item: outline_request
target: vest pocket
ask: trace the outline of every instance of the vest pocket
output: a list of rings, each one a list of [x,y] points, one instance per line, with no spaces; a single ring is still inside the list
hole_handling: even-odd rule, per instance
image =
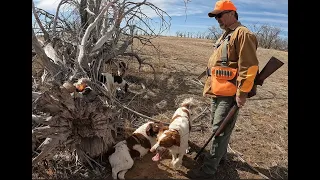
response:
[[[228,67],[217,66],[211,68],[211,92],[216,95],[223,96],[233,96],[236,94],[237,88],[235,84],[231,82],[230,81],[234,79],[237,73],[237,69]]]

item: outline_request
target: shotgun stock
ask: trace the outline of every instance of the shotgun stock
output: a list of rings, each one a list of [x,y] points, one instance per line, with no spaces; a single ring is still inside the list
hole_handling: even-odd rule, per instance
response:
[[[255,85],[260,85],[261,87],[265,79],[275,72],[275,71],[281,67],[284,63],[279,60],[276,58],[272,56],[271,58],[265,66],[257,76],[256,75],[255,81]]]
[[[257,74],[254,81],[254,85],[251,90],[248,94],[248,98],[250,98],[256,95],[257,84],[258,85],[262,86],[263,83],[266,78],[268,77],[283,65],[284,63],[282,62],[276,58],[272,56],[270,59],[261,71],[261,72]]]
[[[272,56],[268,62],[261,71],[261,72],[257,74],[255,78],[254,85],[258,85],[262,86],[264,80],[272,74],[284,64],[283,62],[282,62],[278,59]],[[195,160],[196,160],[206,147],[213,137],[219,136],[224,129],[226,125],[230,120],[233,116],[234,114],[239,108],[236,103],[237,102],[233,102],[235,103],[221,124],[218,128],[210,137],[204,145],[197,154],[194,159]],[[256,86],[254,86],[248,95],[249,98],[255,95],[256,93]]]

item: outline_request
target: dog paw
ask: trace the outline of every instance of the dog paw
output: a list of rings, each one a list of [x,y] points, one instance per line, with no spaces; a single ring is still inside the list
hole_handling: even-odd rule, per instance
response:
[[[172,163],[172,167],[175,169],[177,169],[181,168],[182,164],[181,161],[173,161]]]

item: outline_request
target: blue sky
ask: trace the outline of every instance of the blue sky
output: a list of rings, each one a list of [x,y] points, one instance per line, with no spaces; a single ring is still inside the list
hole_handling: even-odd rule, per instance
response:
[[[208,31],[208,28],[214,25],[218,27],[218,24],[214,18],[209,18],[207,14],[213,10],[216,0],[191,0],[185,8],[184,0],[147,0],[168,13],[172,17],[170,29],[164,32],[163,35],[175,35],[177,31],[184,32],[191,32],[195,33]],[[239,21],[244,25],[250,28],[254,24],[265,24],[278,27],[282,30],[281,36],[286,37],[288,33],[288,0],[233,0],[233,2],[237,8],[237,11],[239,15]],[[56,8],[60,0],[34,0],[37,7],[53,12]],[[151,17],[156,18],[152,12],[146,9],[145,13]],[[135,2],[140,0],[131,0]]]

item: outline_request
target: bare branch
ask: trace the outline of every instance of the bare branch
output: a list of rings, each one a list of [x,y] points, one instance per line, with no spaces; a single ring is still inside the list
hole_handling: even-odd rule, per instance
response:
[[[60,138],[48,138],[39,146],[43,146],[43,149],[39,155],[32,159],[32,164],[35,165],[40,161],[46,158],[49,154],[49,152],[52,156],[53,154],[52,150],[53,151],[56,148],[59,143],[59,141],[63,141],[62,137]]]
[[[38,24],[44,35],[45,42],[49,41],[49,35],[45,29],[44,28],[36,12],[35,8],[34,1],[32,0],[32,7],[33,13],[35,18],[38,23]]]
[[[105,34],[97,41],[95,45],[91,51],[91,53],[92,53],[97,50],[101,48],[103,44],[109,40],[116,29],[117,26],[115,25],[113,25],[111,30],[110,30]],[[116,6],[111,5],[111,6],[114,10],[114,19],[117,19],[118,17],[118,13],[115,7]],[[101,30],[101,33],[105,31],[103,30]],[[121,22],[121,20],[116,21],[119,22]],[[105,24],[105,21],[104,22]]]
[[[141,6],[142,5],[146,3],[146,0],[142,1],[144,2],[136,3],[130,2],[127,4],[136,4],[136,6],[134,6],[126,11],[123,15],[124,18],[127,14],[132,13],[130,12],[134,10],[132,9],[134,9]]]
[[[111,25],[111,22],[110,22],[112,19],[108,17],[108,12],[105,12],[104,17],[104,18],[100,32],[100,36],[101,34],[102,36],[106,33],[105,32],[107,29],[110,23]],[[115,9],[117,8],[113,5],[110,6],[116,11]]]
[[[35,51],[40,58],[46,70],[52,75],[57,75],[55,74],[59,73],[59,66],[51,61],[50,60],[44,51],[41,47],[37,39],[33,30],[32,28],[32,44],[34,48]]]
[[[155,119],[140,113],[133,110],[124,105],[123,106],[120,102],[116,101],[115,101],[117,104],[130,111],[144,118],[146,118],[155,122],[160,122],[164,124],[165,125],[169,125],[169,123],[166,123],[162,121]]]
[[[33,115],[32,113],[32,121],[33,121],[39,124],[43,123],[43,122],[47,119],[43,117],[38,115]]]
[[[59,58],[57,53],[50,42],[45,44],[45,43],[38,39],[38,40],[42,45],[43,47],[44,45],[43,49],[47,56],[51,59],[56,63],[63,63],[63,61]]]
[[[86,64],[85,66],[83,63],[85,54],[85,48],[90,34],[93,29],[104,13],[108,10],[111,5],[118,1],[119,0],[113,0],[115,1],[110,2],[102,9],[100,13],[96,18],[93,23],[90,24],[86,30],[81,42],[80,46],[79,47],[79,51],[78,62],[81,68],[82,68],[82,64],[83,65],[88,69],[88,65]]]
[[[56,14],[53,21],[53,29],[52,27],[53,37],[57,36],[56,35],[56,30],[57,20],[59,15],[59,11],[61,6],[62,5],[68,1],[69,0],[61,0],[59,4],[58,5],[56,12]],[[53,44],[55,44],[54,42]]]
[[[257,173],[262,177],[266,179],[271,179],[257,170],[257,169],[252,166],[242,158],[239,154],[240,153],[236,153],[235,150],[232,149],[228,143],[228,148],[235,154],[236,154],[239,160],[244,163],[248,165],[250,169],[251,169]]]
[[[90,10],[88,7],[84,9],[90,14],[94,16],[96,16],[94,15],[96,14],[91,11]]]
[[[81,22],[81,28],[86,29],[88,25],[88,22],[87,24],[88,20],[87,11],[85,11],[87,3],[87,0],[80,0],[79,9],[80,16]],[[80,33],[82,33],[81,31]]]
[[[132,56],[136,58],[139,64],[139,72],[141,68],[142,63],[143,64],[149,65],[153,70],[153,73],[155,73],[155,69],[154,68],[151,64],[144,62],[143,61],[136,53],[126,52],[121,55],[128,56]]]
[[[37,92],[32,92],[32,99],[34,100],[38,98],[39,96],[40,98],[41,93]]]

